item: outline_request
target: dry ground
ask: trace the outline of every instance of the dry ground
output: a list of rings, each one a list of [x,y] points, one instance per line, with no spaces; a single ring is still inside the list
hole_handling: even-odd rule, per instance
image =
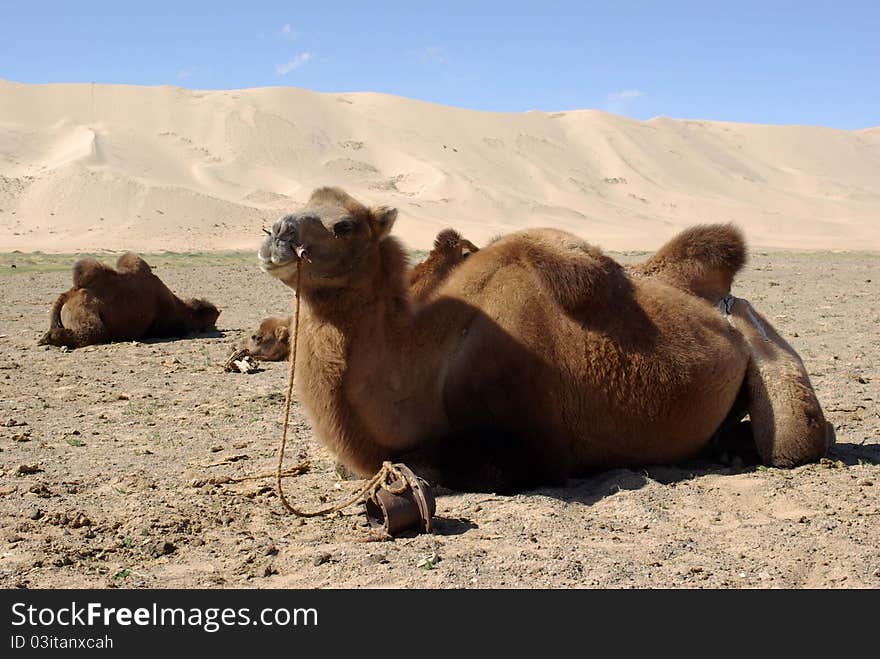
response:
[[[673,466],[605,472],[558,489],[542,489],[513,496],[451,494],[438,498],[438,533],[369,544],[357,508],[338,518],[301,521],[284,514],[268,480],[212,485],[210,477],[251,475],[274,468],[288,365],[265,363],[263,371],[248,376],[221,372],[234,344],[264,316],[285,311],[291,292],[258,271],[251,255],[149,257],[161,277],[179,294],[206,296],[223,308],[217,335],[162,342],[97,346],[70,352],[35,345],[48,325],[48,310],[55,296],[69,286],[69,259],[13,254],[0,259],[0,587],[880,587],[880,376],[878,372],[880,256],[864,254],[757,253],[735,287],[774,321],[803,356],[839,441],[827,462],[791,470],[766,469],[719,457]],[[330,456],[313,440],[301,409],[295,409],[289,463],[305,456],[313,461],[313,472],[287,482],[289,496],[306,508],[353,490],[354,483],[337,481]],[[434,567],[416,567],[422,558],[437,553]]]

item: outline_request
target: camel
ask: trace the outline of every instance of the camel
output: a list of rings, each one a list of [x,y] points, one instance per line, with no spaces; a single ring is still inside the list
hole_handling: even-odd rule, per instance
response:
[[[263,319],[255,332],[241,342],[239,347],[245,350],[256,359],[263,361],[284,361],[288,359],[290,350],[289,344],[291,316],[274,316]]]
[[[698,454],[724,425],[750,414],[759,453],[764,464],[789,467],[824,456],[832,437],[801,361],[761,314],[725,291],[724,315],[712,301],[689,291],[720,292],[687,279],[687,273],[720,273],[731,280],[745,259],[745,250],[713,260],[714,251],[684,250],[702,268],[672,268],[673,254],[652,274],[632,274],[597,248],[571,234],[553,229],[529,229],[500,237],[457,266],[424,307],[413,307],[407,300],[404,250],[390,234],[398,212],[387,206],[367,207],[338,188],[319,188],[302,209],[278,220],[258,251],[261,269],[293,289],[298,285],[302,303],[300,347],[297,360],[297,391],[319,440],[358,475],[372,475],[385,460],[403,460],[427,480],[457,490],[509,492],[539,485],[563,484],[570,477],[605,468],[676,462]]]
[[[454,268],[469,256],[479,250],[474,244],[452,229],[445,229],[440,232],[435,239],[433,248],[424,261],[416,265],[409,274],[409,290],[411,299],[414,304],[424,304]],[[240,348],[247,350],[250,355],[262,361],[284,361],[288,359],[290,350],[289,344],[291,316],[283,317],[268,317],[262,320],[256,331],[249,337],[240,343]]]
[[[409,288],[411,298],[415,304],[421,305],[428,301],[432,294],[449,275],[452,270],[471,255],[479,251],[476,246],[453,229],[445,229],[439,233],[435,239],[432,249],[426,259],[414,267],[409,276]]]
[[[202,332],[213,327],[220,313],[216,306],[202,299],[181,300],[153,273],[149,265],[138,255],[128,252],[118,258],[115,270],[93,259],[78,260],[73,269],[73,287],[58,297],[50,311],[50,329],[38,343],[76,348],[92,344],[134,340],[152,337],[181,336],[191,332]]]

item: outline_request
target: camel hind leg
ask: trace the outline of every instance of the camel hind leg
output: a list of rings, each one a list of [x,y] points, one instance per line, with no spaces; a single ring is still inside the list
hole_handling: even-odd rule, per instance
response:
[[[53,314],[50,330],[39,340],[39,345],[46,345],[65,346],[71,348],[76,348],[88,345],[110,342],[111,338],[109,331],[101,318],[97,303],[90,295],[80,290],[61,297],[53,308]]]
[[[775,328],[744,299],[733,298],[728,318],[745,339],[750,349],[751,359],[747,370],[745,385],[748,396],[748,409],[757,450],[764,464],[777,467],[792,467],[817,460],[824,455],[834,442],[833,428],[826,420],[803,363],[792,347],[776,332]]]

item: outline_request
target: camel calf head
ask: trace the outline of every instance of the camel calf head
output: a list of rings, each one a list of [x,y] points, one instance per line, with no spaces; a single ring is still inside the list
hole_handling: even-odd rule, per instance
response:
[[[433,248],[426,259],[414,267],[410,273],[409,284],[411,299],[418,305],[426,303],[432,296],[451,272],[467,258],[480,250],[476,246],[453,229],[443,229],[435,239]]]
[[[290,330],[291,316],[284,317],[269,317],[262,320],[258,328],[247,338],[241,342],[240,347],[247,350],[254,358],[263,361],[283,361],[288,359],[290,348]]]
[[[467,258],[472,254],[480,250],[473,243],[463,237],[456,231],[452,229],[445,229],[436,236],[434,243],[433,253],[438,253],[447,259],[457,263]]]

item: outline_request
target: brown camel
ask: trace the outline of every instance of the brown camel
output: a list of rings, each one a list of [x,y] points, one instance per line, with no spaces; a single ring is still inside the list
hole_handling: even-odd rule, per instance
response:
[[[737,410],[729,416],[736,422],[745,410],[749,414],[755,447],[765,464],[777,466],[794,466],[804,461],[798,457],[810,452],[810,444],[818,444],[823,430],[827,446],[834,442],[834,427],[826,421],[802,361],[795,351],[747,301],[730,295],[733,277],[745,264],[747,251],[744,236],[734,225],[699,225],[682,231],[645,262],[629,267],[630,275],[652,277],[703,298],[714,304],[744,336],[750,348],[750,358],[748,375]],[[810,432],[803,432],[804,419]],[[746,410],[744,401],[752,401]]]
[[[451,271],[471,255],[479,251],[476,246],[453,229],[445,229],[439,233],[435,239],[433,248],[425,260],[415,266],[409,274],[409,290],[412,301],[416,304],[421,305],[428,301],[432,294],[449,275]]]
[[[302,333],[297,362],[297,390],[318,436],[342,461],[363,476],[375,472],[385,459],[404,459],[426,478],[456,489],[508,491],[541,484],[562,483],[567,477],[598,468],[679,461],[699,452],[725,423],[751,413],[758,451],[767,465],[790,466],[817,459],[826,452],[830,436],[811,385],[797,355],[745,301],[726,298],[731,313],[725,317],[712,303],[681,288],[707,290],[689,281],[674,286],[659,276],[630,276],[623,267],[574,235],[550,229],[521,231],[499,238],[457,267],[426,306],[414,309],[407,299],[404,249],[389,234],[398,213],[389,207],[367,208],[339,189],[323,188],[315,191],[304,209],[277,221],[259,253],[261,268],[293,288],[301,258]],[[706,270],[725,269],[731,280],[745,253],[706,263]]]
[[[278,316],[264,318],[254,333],[240,343],[240,348],[247,350],[250,355],[261,361],[283,361],[288,359],[290,350],[289,344],[291,316],[278,317]]]
[[[424,261],[416,265],[409,274],[409,291],[412,302],[417,305],[424,304],[454,268],[472,254],[480,250],[474,244],[452,229],[445,229],[439,233],[435,239],[433,248]],[[283,361],[288,359],[290,350],[289,344],[291,316],[269,317],[262,320],[256,331],[240,343],[240,348],[247,350],[251,356],[262,361]]]
[[[75,348],[93,344],[157,337],[181,336],[191,332],[202,332],[214,326],[220,312],[212,303],[199,299],[181,300],[153,273],[149,265],[136,254],[129,252],[119,257],[115,270],[93,259],[78,260],[73,269],[73,287],[58,297],[51,310],[50,329],[38,343]]]

